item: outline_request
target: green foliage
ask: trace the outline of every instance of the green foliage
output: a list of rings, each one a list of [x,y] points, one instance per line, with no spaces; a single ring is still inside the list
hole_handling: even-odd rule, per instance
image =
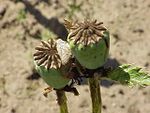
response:
[[[120,83],[124,85],[135,86],[137,85],[142,86],[146,86],[150,85],[150,75],[146,72],[142,70],[141,69],[141,68],[133,66],[129,64],[124,64],[120,66],[113,70],[109,72],[108,73],[108,78],[110,78],[110,79]]]
[[[101,96],[100,87],[99,80],[99,76],[95,74],[93,77],[88,79],[89,83],[89,87],[91,96],[92,104],[92,113],[101,113],[101,107],[102,109],[101,105],[102,106]]]
[[[22,22],[22,21],[26,19],[26,14],[28,13],[24,10],[26,9],[20,9],[20,11],[18,13],[17,20]]]
[[[69,4],[68,5],[69,9],[68,10],[68,18],[71,19],[72,19],[72,18],[75,14],[75,12],[81,11],[81,9],[82,3],[78,5],[75,0],[74,2],[73,0],[73,3]]]
[[[69,113],[68,110],[67,102],[67,98],[64,91],[62,90],[56,90],[57,100],[60,107],[60,113]]]
[[[16,3],[24,1],[22,0],[10,0]]]
[[[39,37],[41,39],[46,41],[51,38],[55,38],[56,37],[54,33],[49,30],[45,29],[47,30],[42,31],[42,32]]]
[[[16,2],[21,2],[23,0],[13,0]]]

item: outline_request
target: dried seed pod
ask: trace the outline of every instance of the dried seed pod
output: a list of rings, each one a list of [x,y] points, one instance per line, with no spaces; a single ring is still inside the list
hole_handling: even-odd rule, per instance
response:
[[[69,83],[70,79],[65,76],[67,75],[69,68],[70,62],[69,62],[71,55],[71,50],[69,49],[69,45],[65,42],[60,39],[56,40],[54,39],[50,39],[47,41],[41,41],[41,45],[35,48],[36,51],[35,52],[33,55],[34,57],[36,68],[38,72],[45,81],[47,84],[56,89],[59,89],[64,87]]]
[[[95,69],[102,66],[106,61],[108,56],[109,48],[109,33],[107,29],[103,26],[102,27],[103,22],[97,22],[97,20],[92,21],[86,20],[83,22],[77,22],[73,24],[70,23],[71,27],[67,27],[69,32],[69,34],[67,38],[68,41],[73,54],[80,63],[83,66],[89,69]]]

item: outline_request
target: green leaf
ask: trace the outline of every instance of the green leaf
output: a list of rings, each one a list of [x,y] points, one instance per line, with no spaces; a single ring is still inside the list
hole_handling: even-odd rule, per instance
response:
[[[141,68],[134,66],[133,66],[129,64],[124,64],[120,66],[109,72],[108,73],[108,78],[115,81],[120,83],[124,85],[135,86],[137,85],[142,86],[149,86],[150,84],[150,75],[146,72],[141,69]]]
[[[51,38],[55,38],[56,36],[53,32],[47,29],[44,29],[40,35],[40,37],[41,39],[46,41]]]
[[[20,9],[20,11],[18,13],[17,20],[21,22],[22,22],[26,19],[27,11],[26,13],[25,9]]]

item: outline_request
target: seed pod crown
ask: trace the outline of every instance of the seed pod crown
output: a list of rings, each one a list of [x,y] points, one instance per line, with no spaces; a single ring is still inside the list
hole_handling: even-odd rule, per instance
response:
[[[65,65],[68,61],[71,55],[70,48],[69,50],[69,45],[65,42],[60,39],[56,40],[52,39],[47,40],[49,41],[41,41],[41,45],[36,47],[36,49],[35,47],[36,51],[33,56],[34,56],[34,60],[35,60],[38,66],[43,66],[47,69],[49,69],[53,68],[57,69],[61,67],[61,65]]]
[[[100,41],[103,37],[103,32],[107,30],[106,29],[103,25],[102,27],[103,22],[97,22],[97,20],[92,21],[86,20],[83,22],[75,22],[73,23],[66,20],[65,21],[66,28],[70,30],[70,33],[68,37],[69,41],[73,41],[75,45],[76,44],[81,44],[85,46],[87,45],[94,44]]]

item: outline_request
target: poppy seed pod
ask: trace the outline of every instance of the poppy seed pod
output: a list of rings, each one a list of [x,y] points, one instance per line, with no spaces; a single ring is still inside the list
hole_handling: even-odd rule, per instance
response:
[[[64,87],[69,83],[70,79],[66,77],[68,72],[70,63],[69,63],[71,55],[71,50],[70,52],[69,46],[66,42],[61,40],[61,39],[56,40],[54,39],[50,39],[47,41],[41,41],[41,45],[35,48],[36,51],[33,56],[34,56],[35,63],[36,67],[37,70],[40,75],[48,85],[56,89],[60,89]]]
[[[83,22],[78,22],[72,23],[68,21],[65,20],[66,24],[65,22],[66,27],[69,31],[69,36],[68,34],[67,41],[68,41],[73,54],[82,66],[83,66],[89,69],[95,69],[99,67],[103,66],[107,59],[109,51],[109,34],[108,30],[104,27],[102,26],[103,22],[97,22],[97,20],[91,21],[86,20]]]

